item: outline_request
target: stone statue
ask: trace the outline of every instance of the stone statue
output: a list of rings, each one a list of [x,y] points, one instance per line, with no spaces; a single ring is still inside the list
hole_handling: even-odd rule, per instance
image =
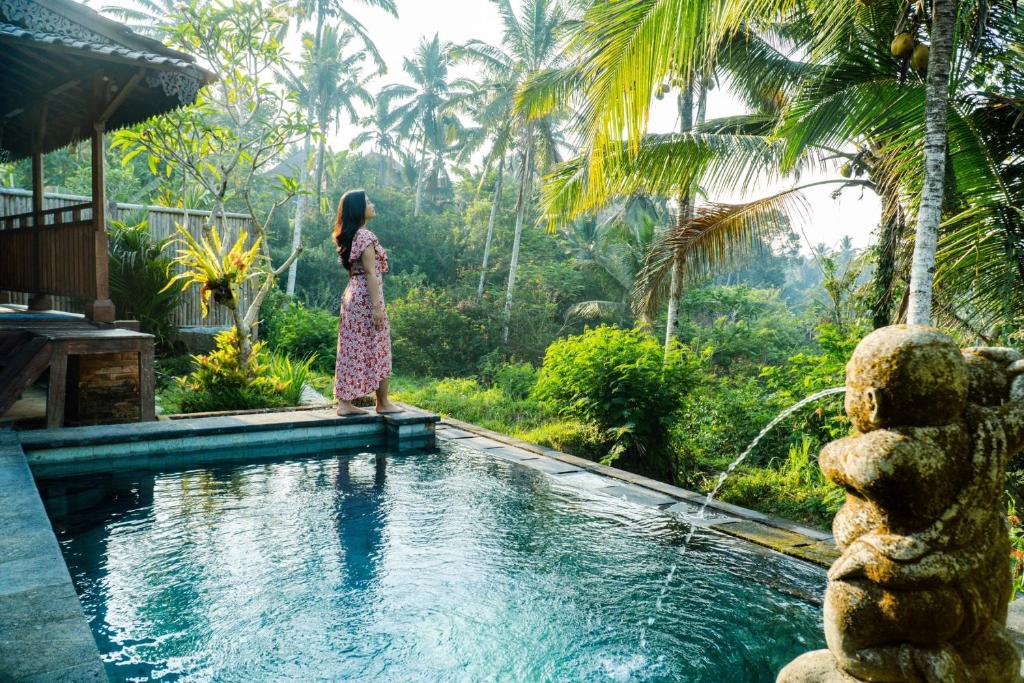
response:
[[[830,569],[824,609],[824,628],[828,649],[804,654],[779,673],[778,683],[853,683],[860,681],[895,683],[1021,683],[1021,659],[1004,627],[1011,594],[1010,552],[1003,497],[1006,464],[1024,445],[1024,356],[1010,348],[973,348],[960,351],[951,338],[924,326],[894,326],[876,330],[861,341],[847,366],[846,411],[857,433],[826,445],[819,458],[823,474],[847,490],[847,501],[834,520],[833,533],[842,556]]]

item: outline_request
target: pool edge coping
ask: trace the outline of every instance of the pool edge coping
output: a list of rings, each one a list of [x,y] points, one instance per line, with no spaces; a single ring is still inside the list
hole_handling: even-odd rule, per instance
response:
[[[839,554],[831,535],[826,532],[810,528],[790,520],[713,499],[708,505],[708,509],[725,516],[728,521],[706,524],[707,528],[766,547],[786,555],[827,568],[838,558]],[[680,503],[696,506],[704,505],[706,495],[559,451],[444,415],[438,425],[441,430],[447,426],[565,463],[593,473],[603,475],[674,499]]]
[[[0,561],[0,607],[8,604],[14,609],[0,608],[0,675],[5,680],[109,681],[102,658],[36,484],[17,434],[9,429],[0,429],[0,488],[5,494],[0,499],[0,519],[6,531],[0,543],[11,549]]]

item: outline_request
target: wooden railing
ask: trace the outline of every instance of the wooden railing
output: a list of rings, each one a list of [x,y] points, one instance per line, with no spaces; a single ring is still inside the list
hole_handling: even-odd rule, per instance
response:
[[[39,215],[40,225],[59,225],[69,223],[78,223],[84,220],[91,220],[93,207],[91,203],[87,202],[43,210]],[[0,216],[0,229],[6,230],[36,227],[36,214],[31,212],[7,216]]]
[[[149,230],[154,239],[177,236],[177,226],[185,226],[194,237],[200,238],[211,220],[209,211],[203,211],[120,203],[109,203],[106,212],[107,220],[134,223],[144,216],[148,221]],[[12,288],[6,284],[10,261],[4,236],[7,223],[31,222],[31,192],[0,187],[0,214],[12,214],[8,216],[0,215],[0,301],[7,299],[15,303],[26,304],[33,289]],[[207,316],[202,316],[199,288],[193,287],[186,291],[173,317],[173,323],[178,327],[209,326],[228,326],[233,322],[225,308],[212,305]],[[44,196],[45,215],[63,213],[63,221],[72,218],[75,208],[81,208],[83,218],[91,216],[91,206],[82,195],[48,194]],[[229,213],[221,235],[225,243],[232,243],[243,230],[253,234],[251,217],[243,214]],[[54,308],[79,313],[84,312],[83,300],[69,296],[51,294]],[[251,286],[247,283],[242,292],[243,304],[251,300]],[[172,244],[165,253],[169,257],[175,255],[178,247]],[[175,272],[180,272],[180,267],[175,266]]]
[[[98,240],[92,216],[92,204],[84,203],[44,210],[38,214],[26,213],[0,217],[0,290],[6,290],[56,295],[92,300],[99,295],[97,283],[97,243],[104,240],[103,236]]]

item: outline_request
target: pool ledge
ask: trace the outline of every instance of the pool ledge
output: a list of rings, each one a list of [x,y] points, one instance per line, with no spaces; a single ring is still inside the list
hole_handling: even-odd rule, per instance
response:
[[[370,414],[338,417],[333,407],[186,418],[141,423],[76,427],[44,430],[25,430],[17,433],[29,466],[36,476],[50,477],[127,468],[152,469],[238,459],[240,452],[246,460],[280,456],[280,445],[298,446],[329,441],[337,448],[384,448],[395,451],[434,447],[437,416],[409,406],[403,406],[405,412],[385,415]]]
[[[605,487],[607,493],[666,510],[689,522],[733,536],[827,568],[839,555],[830,534],[785,519],[715,500],[711,501],[703,517],[696,514],[706,499],[706,495],[571,455],[451,418],[444,418],[438,428],[438,434],[444,438],[464,440],[466,444],[498,455],[511,456],[516,451],[568,465],[578,470],[600,475],[624,483]],[[543,465],[525,459],[522,464],[545,469]],[[513,453],[504,452],[511,448]]]
[[[0,428],[0,681],[107,681],[103,663],[78,599],[75,589],[16,434]]]

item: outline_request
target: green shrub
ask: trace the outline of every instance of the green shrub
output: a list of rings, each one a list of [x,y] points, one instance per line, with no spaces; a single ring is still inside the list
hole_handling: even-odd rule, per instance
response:
[[[264,342],[256,342],[246,363],[241,360],[236,331],[232,328],[216,335],[216,349],[210,353],[193,357],[193,369],[187,376],[176,378],[174,386],[161,398],[164,411],[185,413],[282,407],[298,405],[303,387],[310,374],[310,366],[315,357],[297,363],[284,355],[268,353]]]
[[[187,375],[191,371],[193,364],[193,356],[189,354],[183,354],[172,356],[163,356],[155,358],[155,375],[158,388],[167,386],[173,384],[176,378]]]
[[[844,331],[831,323],[819,325],[817,332],[818,352],[802,352],[790,357],[786,363],[777,367],[763,368],[761,375],[767,389],[773,393],[778,403],[784,407],[791,405],[815,392],[845,384],[845,367],[855,347],[867,332],[865,328],[855,328]],[[842,396],[823,400],[805,413],[806,419],[799,430],[812,435],[822,444],[828,441],[846,436],[850,429],[850,423],[845,413]]]
[[[593,425],[575,420],[567,420],[563,419],[545,424],[517,435],[524,440],[577,456],[598,461],[612,446],[606,434]]]
[[[139,320],[141,331],[154,335],[157,348],[164,352],[174,351],[175,326],[172,319],[183,296],[179,287],[165,288],[172,274],[172,260],[164,254],[172,238],[154,240],[148,228],[148,220],[133,225],[112,220],[108,234],[110,294],[120,318]]]
[[[516,399],[525,399],[529,396],[538,379],[538,371],[528,363],[509,363],[501,366],[495,374],[494,385],[509,397]]]
[[[323,310],[309,307],[297,300],[291,300],[282,293],[277,293],[267,299],[262,308],[263,319],[259,327],[260,337],[271,350],[297,360],[306,359],[316,354],[312,367],[322,372],[333,374],[335,367],[339,318]]]
[[[1018,513],[1017,508],[1012,498],[1008,499],[1007,522],[1009,528],[1011,545],[1011,560],[1014,596],[1024,593],[1024,525]]]
[[[393,301],[387,305],[391,328],[393,356],[393,365],[396,373],[439,378],[464,375],[467,368],[475,367],[486,343],[481,328],[459,310],[458,306],[441,290],[426,287],[411,289],[404,298]]]
[[[702,361],[686,348],[678,345],[666,352],[659,341],[644,331],[602,326],[579,335],[557,341],[548,348],[533,395],[551,410],[590,424],[607,434],[613,447],[600,461],[673,483],[677,478],[676,465],[668,444],[669,428],[687,393],[695,384]]]
[[[485,388],[473,379],[456,379],[428,380],[397,377],[392,380],[392,390],[396,399],[447,416],[473,423],[489,429],[516,436],[547,423],[556,417],[545,409],[539,402],[531,399],[514,400],[497,388]]]
[[[704,376],[685,398],[679,419],[672,425],[670,439],[677,454],[683,482],[690,483],[691,477],[699,477],[708,470],[722,470],[746,448],[755,437],[787,404],[768,391],[756,377],[709,375]],[[778,426],[766,435],[758,446],[748,457],[751,464],[762,465],[774,458],[784,457],[789,446],[799,438],[793,433],[793,424],[804,418],[801,414]]]

